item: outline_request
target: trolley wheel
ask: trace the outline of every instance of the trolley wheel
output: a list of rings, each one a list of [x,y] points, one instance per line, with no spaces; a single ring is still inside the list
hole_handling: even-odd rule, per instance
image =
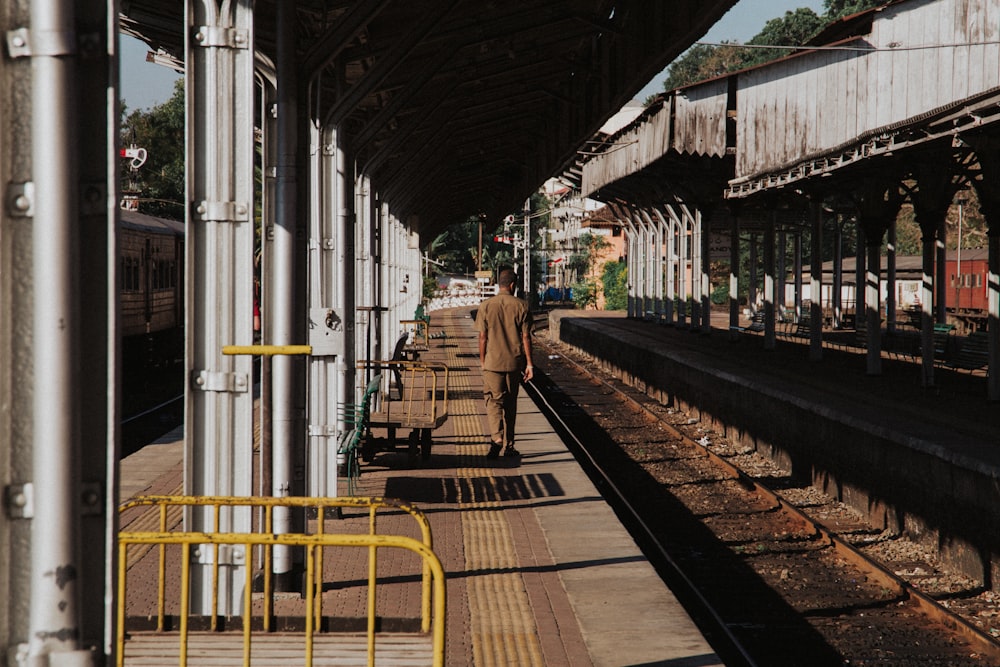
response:
[[[376,454],[376,445],[373,437],[369,436],[363,440],[361,448],[361,457],[364,462],[371,462],[374,458]]]
[[[431,454],[432,440],[431,433],[431,429],[425,428],[421,430],[421,436],[420,443],[422,459],[426,461],[430,458]]]
[[[420,429],[413,429],[410,433],[407,440],[407,453],[411,464],[416,462],[418,456],[420,444]]]

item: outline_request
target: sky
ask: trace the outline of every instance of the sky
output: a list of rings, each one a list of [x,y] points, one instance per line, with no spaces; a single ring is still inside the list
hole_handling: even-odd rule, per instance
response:
[[[128,110],[148,109],[164,102],[173,95],[174,82],[182,75],[163,65],[146,62],[145,58],[149,49],[146,44],[127,35],[120,34],[120,67],[121,93]]]
[[[174,82],[180,75],[167,67],[146,62],[145,57],[148,49],[144,43],[122,34],[121,39],[121,79],[122,95],[129,110],[146,109],[164,102],[172,95]],[[711,42],[727,40],[747,41],[759,32],[768,20],[782,16],[786,12],[801,7],[809,7],[819,14],[823,12],[823,0],[740,0],[701,40]],[[643,100],[652,94],[662,92],[662,83],[666,76],[665,71],[657,75],[636,95],[636,99]]]

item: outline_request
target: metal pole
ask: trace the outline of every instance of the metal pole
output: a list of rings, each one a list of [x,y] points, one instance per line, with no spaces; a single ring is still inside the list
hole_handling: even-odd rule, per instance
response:
[[[956,293],[955,297],[955,311],[957,314],[961,304],[960,298],[961,294],[960,289],[962,285],[961,260],[962,242],[963,210],[964,198],[958,198],[958,226],[956,250],[956,276],[955,289]]]
[[[729,231],[730,237],[730,262],[729,285],[729,323],[730,339],[734,340],[738,339],[739,313],[739,291],[740,257],[739,216],[735,213],[732,217]]]
[[[356,200],[354,162],[349,155],[344,132],[338,128],[336,148],[338,213],[336,233],[338,250],[335,280],[337,284],[336,305],[343,322],[343,343],[337,361],[337,374],[339,385],[337,391],[338,405],[344,405],[352,400],[355,381],[355,327],[356,289],[355,273],[356,247]],[[419,277],[419,258],[415,275]]]
[[[252,342],[253,274],[253,173],[254,137],[252,124],[255,88],[252,53],[253,15],[250,0],[223,4],[223,14],[214,1],[189,1],[185,4],[187,25],[185,47],[186,69],[187,182],[188,212],[186,250],[186,371],[193,380],[186,388],[185,433],[185,491],[192,495],[252,495],[252,360],[249,356],[223,357],[222,346]],[[191,614],[234,614],[241,606],[246,576],[243,548],[215,552],[207,548],[193,551]],[[192,509],[186,516],[187,530],[237,532],[251,528],[250,508],[228,508],[216,519],[208,509]],[[219,39],[220,34],[231,34],[232,39]]]
[[[821,203],[817,202],[812,204],[811,263],[810,290],[811,305],[810,312],[810,338],[809,359],[815,361],[821,360],[823,351],[822,344],[822,240],[823,212]]]
[[[701,272],[701,299],[702,303],[701,316],[701,325],[702,333],[707,334],[711,332],[711,242],[710,223],[705,220],[702,212],[699,208],[696,213],[701,234],[700,262]]]
[[[35,506],[31,524],[30,636],[27,655],[34,657],[54,653],[79,652],[79,577],[82,573],[78,534],[80,482],[77,472],[79,463],[78,410],[74,408],[78,355],[74,345],[79,336],[76,265],[77,165],[74,117],[77,97],[74,82],[75,30],[73,3],[63,0],[37,0],[31,4],[31,32],[49,47],[31,55],[31,161],[35,188],[32,245],[34,311],[32,344],[34,387],[33,418],[33,476],[30,492]]]
[[[524,298],[528,300],[530,293],[530,198],[525,200],[523,212],[524,214]]]
[[[296,172],[298,148],[298,127],[296,47],[295,41],[296,1],[280,2],[276,11],[278,88],[277,121],[278,136],[276,178],[276,223],[274,229],[274,302],[270,310],[274,345],[288,345],[298,342],[293,340],[295,291],[295,234],[297,223],[296,191],[297,187]],[[296,414],[294,396],[294,357],[281,356],[272,361],[273,389],[272,423],[273,429],[271,496],[284,497],[291,493],[294,462],[293,452]],[[273,572],[277,575],[290,573],[293,566],[291,548],[275,546],[273,557]],[[289,508],[275,508],[273,518],[274,533],[279,534],[291,532],[292,518]],[[291,585],[279,578],[275,583],[285,589]]]
[[[763,249],[764,261],[764,349],[775,349],[776,345],[775,315],[778,296],[775,262],[775,242],[777,218],[777,213],[774,209],[768,212],[768,218],[764,234],[764,245]]]

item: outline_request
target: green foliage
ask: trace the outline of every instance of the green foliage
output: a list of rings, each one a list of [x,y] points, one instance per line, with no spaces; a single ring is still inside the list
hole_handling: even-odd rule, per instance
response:
[[[183,220],[185,212],[185,110],[183,80],[178,80],[175,84],[174,93],[169,100],[147,111],[139,110],[129,113],[122,122],[121,141],[123,146],[133,145],[147,149],[147,161],[139,170],[137,175],[140,197],[143,201],[140,210],[151,215]],[[127,178],[129,174],[125,168],[123,175]]]
[[[834,21],[845,16],[851,15],[868,9],[886,4],[887,0],[824,0],[824,6],[826,10],[825,19],[830,22]]]
[[[597,284],[592,280],[585,280],[571,285],[573,301],[577,308],[581,309],[596,308],[597,298]]]
[[[618,261],[608,261],[603,266],[601,279],[605,300],[605,310],[625,310],[627,306],[627,263]]]
[[[698,81],[711,78],[711,74],[707,75],[705,63],[711,55],[718,47],[696,44],[671,64],[668,70],[668,76],[664,83],[664,90],[668,91]]]
[[[433,298],[435,292],[438,288],[437,278],[431,276],[425,276],[422,281],[422,294],[425,300]]]
[[[774,45],[779,46],[803,44],[822,29],[826,23],[810,9],[806,8],[785,12],[784,17],[772,19],[766,23],[760,32],[746,43],[753,45]],[[752,66],[764,63],[788,55],[788,49],[753,49],[747,51],[743,66]]]
[[[577,276],[584,277],[590,274],[595,263],[601,252],[611,245],[601,236],[583,232],[579,237],[577,242],[579,251],[570,255],[567,261],[568,270],[576,271]]]
[[[722,281],[717,284],[710,294],[710,300],[712,304],[718,305],[722,305],[727,303],[729,299],[729,286],[728,281]]]

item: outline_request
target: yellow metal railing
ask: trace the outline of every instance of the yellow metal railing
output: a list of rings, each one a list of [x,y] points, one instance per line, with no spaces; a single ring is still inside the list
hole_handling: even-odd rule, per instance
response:
[[[247,581],[249,588],[253,569],[252,547],[263,547],[263,601],[262,624],[265,632],[271,631],[271,618],[273,614],[272,550],[275,545],[307,546],[306,636],[307,666],[312,664],[313,635],[322,618],[323,547],[368,547],[367,632],[368,664],[374,666],[377,569],[377,550],[381,547],[405,548],[422,557],[421,602],[421,630],[425,633],[432,630],[434,665],[443,665],[445,605],[443,569],[434,553],[429,523],[423,513],[414,507],[394,499],[371,497],[306,498],[302,497],[138,496],[122,504],[119,512],[138,507],[157,508],[159,515],[159,531],[123,531],[118,534],[119,554],[117,629],[118,666],[122,667],[124,656],[126,588],[130,545],[146,545],[159,547],[157,574],[157,631],[165,630],[166,548],[170,544],[182,545],[180,610],[181,666],[186,665],[190,587],[190,545],[213,544],[214,553],[211,582],[213,610],[218,608],[219,550],[220,545],[245,545]],[[273,511],[275,507],[315,508],[319,518],[315,534],[273,534]],[[327,508],[368,508],[368,535],[324,533],[324,520]],[[213,511],[213,532],[169,532],[168,510],[179,506],[211,507]],[[219,533],[221,507],[255,507],[264,509],[263,525],[251,533]],[[403,511],[416,519],[421,535],[420,540],[402,536],[377,534],[377,513],[384,509]],[[244,665],[249,666],[251,595],[246,594],[244,621]],[[217,630],[217,614],[210,616],[211,631]]]
[[[273,356],[277,355],[308,356],[312,354],[312,347],[308,345],[226,345],[221,348],[224,355],[240,355]]]

